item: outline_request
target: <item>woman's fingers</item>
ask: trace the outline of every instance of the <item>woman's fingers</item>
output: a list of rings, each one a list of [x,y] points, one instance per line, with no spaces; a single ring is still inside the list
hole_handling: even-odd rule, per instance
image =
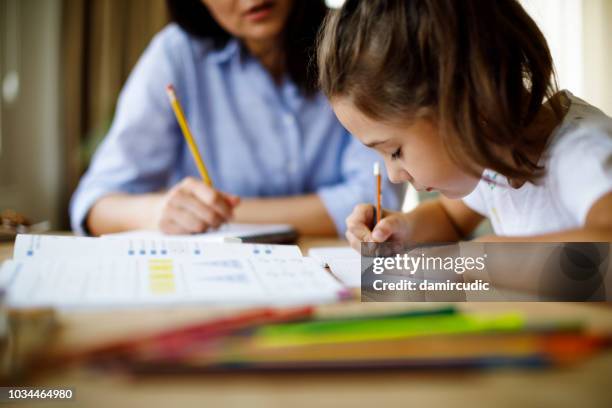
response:
[[[174,222],[169,218],[165,219],[162,219],[159,224],[159,228],[163,233],[173,235],[177,235],[186,233],[179,225]]]
[[[201,232],[206,230],[208,226],[205,222],[199,219],[192,214],[190,212],[175,206],[171,206],[165,210],[163,223],[170,225],[175,224],[178,228],[180,234]]]
[[[186,178],[182,183],[182,187],[194,195],[194,196],[213,210],[223,219],[230,219],[233,213],[233,204],[227,199],[227,195],[210,187],[202,182],[193,178]]]
[[[233,216],[233,208],[241,201],[238,196],[217,191],[200,181],[193,178],[187,178],[167,192],[160,208],[157,223],[162,231],[173,234],[179,234],[203,232],[210,228],[215,228],[228,221]]]
[[[199,200],[189,192],[183,192],[183,197],[175,203],[179,208],[189,212],[199,220],[203,221],[206,224],[204,228],[210,227],[217,228],[227,219],[222,218],[218,213]]]
[[[240,197],[232,194],[226,193],[222,193],[225,195],[226,199],[230,204],[233,207],[237,206],[240,202]]]

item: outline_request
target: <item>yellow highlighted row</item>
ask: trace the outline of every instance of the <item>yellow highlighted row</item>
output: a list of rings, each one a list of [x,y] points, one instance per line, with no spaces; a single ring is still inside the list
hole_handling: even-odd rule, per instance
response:
[[[148,264],[149,268],[149,283],[151,291],[156,294],[166,294],[175,292],[175,276],[173,272],[173,263],[171,259],[151,259]]]

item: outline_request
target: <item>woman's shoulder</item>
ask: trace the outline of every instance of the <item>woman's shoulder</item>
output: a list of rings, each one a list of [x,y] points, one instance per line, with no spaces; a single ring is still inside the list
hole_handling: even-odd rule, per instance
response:
[[[206,56],[215,49],[214,48],[212,40],[195,37],[188,33],[175,23],[169,23],[153,37],[149,46],[150,49],[162,50],[168,53],[176,55],[182,53],[197,53],[202,56]]]

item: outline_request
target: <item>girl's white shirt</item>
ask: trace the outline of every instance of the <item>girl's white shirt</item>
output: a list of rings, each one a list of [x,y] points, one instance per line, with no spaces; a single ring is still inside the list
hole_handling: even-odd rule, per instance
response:
[[[555,129],[539,162],[545,169],[545,175],[535,183],[526,183],[517,189],[510,186],[506,177],[490,170],[485,170],[483,177],[473,192],[463,198],[464,203],[475,211],[489,218],[496,234],[506,236],[525,236],[542,234],[577,228],[584,226],[587,214],[595,202],[607,193],[612,192],[612,119],[596,108],[566,91],[562,91],[570,104],[569,108],[561,124]]]

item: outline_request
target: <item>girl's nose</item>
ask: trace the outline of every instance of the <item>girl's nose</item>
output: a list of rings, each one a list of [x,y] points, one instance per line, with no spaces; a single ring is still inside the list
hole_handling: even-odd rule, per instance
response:
[[[396,183],[413,182],[413,179],[408,172],[403,169],[399,166],[395,165],[387,165],[386,166],[389,179],[392,183]]]

